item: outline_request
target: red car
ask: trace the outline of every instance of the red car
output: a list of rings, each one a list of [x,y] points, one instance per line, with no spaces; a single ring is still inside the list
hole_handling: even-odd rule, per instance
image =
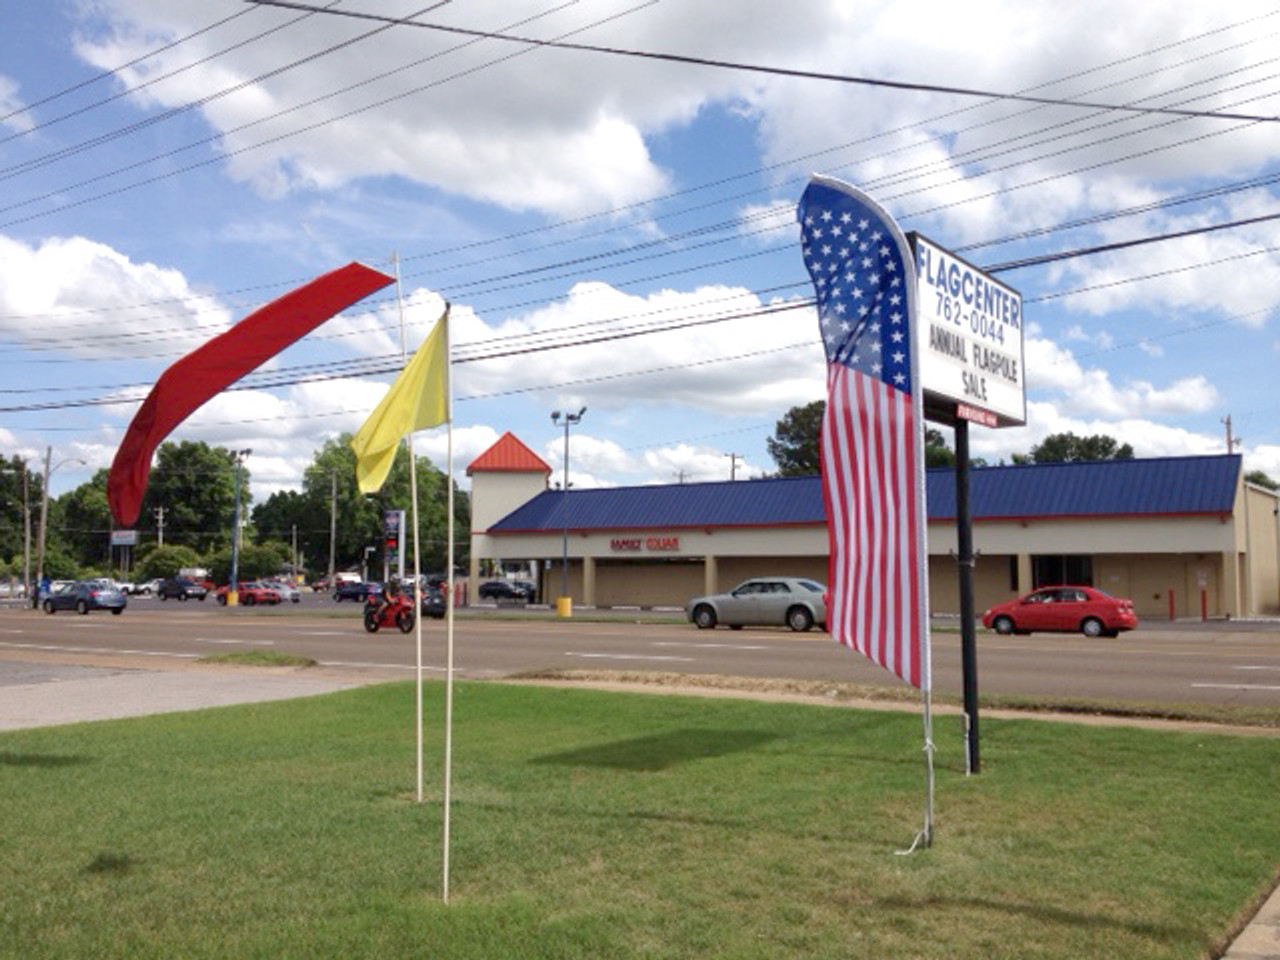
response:
[[[251,606],[258,604],[279,604],[282,599],[279,593],[274,589],[256,582],[241,582],[237,589],[237,598],[240,605]],[[222,605],[226,605],[228,589],[225,585],[217,589],[216,596],[217,602]]]
[[[1027,634],[1033,632],[1080,632],[1089,637],[1116,636],[1122,631],[1137,628],[1137,618],[1131,599],[1113,597],[1097,589],[1081,586],[1056,586],[1040,588],[1018,599],[994,606],[982,615],[982,624],[1001,634]]]

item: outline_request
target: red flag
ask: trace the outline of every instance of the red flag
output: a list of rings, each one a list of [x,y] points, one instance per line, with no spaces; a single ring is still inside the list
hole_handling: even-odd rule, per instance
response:
[[[108,503],[118,526],[131,527],[137,519],[155,448],[180,423],[212,397],[350,305],[393,282],[393,278],[356,262],[317,278],[252,313],[228,330],[177,361],[162,374],[133,418],[114,459],[107,482]]]
[[[830,541],[828,625],[833,637],[924,691],[930,687],[923,455],[923,411],[912,358],[915,284],[913,259],[896,223],[873,200],[849,185],[829,178],[813,177],[798,208],[806,263],[816,289],[822,336],[828,359],[828,400],[822,428],[821,467]]]

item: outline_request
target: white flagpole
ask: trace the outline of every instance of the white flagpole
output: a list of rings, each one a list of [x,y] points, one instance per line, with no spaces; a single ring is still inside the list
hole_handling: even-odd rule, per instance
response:
[[[412,534],[414,557],[414,601],[416,640],[416,683],[415,700],[416,760],[416,801],[420,803],[424,801],[423,728],[423,670],[420,586],[419,582],[420,562],[418,499],[416,479],[416,463],[413,434],[411,430],[407,437],[410,471]],[[407,358],[403,302],[398,252],[393,257],[395,272],[402,358],[402,370]]]
[[[445,903],[449,901],[450,855],[450,830],[454,654],[454,609],[455,531],[454,512],[452,386],[449,320],[449,306],[446,301],[444,338],[446,365],[446,407],[448,427],[447,466],[446,474],[448,523],[447,553],[446,644],[447,649],[446,674],[445,743],[443,800],[443,863],[442,896]]]

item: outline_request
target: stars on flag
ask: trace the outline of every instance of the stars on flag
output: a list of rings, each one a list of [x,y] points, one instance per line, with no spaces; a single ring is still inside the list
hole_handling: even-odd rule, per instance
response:
[[[901,329],[904,325],[902,277],[906,275],[896,245],[885,242],[885,235],[867,216],[861,216],[855,198],[830,190],[822,198],[829,206],[808,210],[802,221],[802,248],[804,259],[816,288],[822,337],[829,362],[840,363],[903,389],[910,391],[910,345]]]

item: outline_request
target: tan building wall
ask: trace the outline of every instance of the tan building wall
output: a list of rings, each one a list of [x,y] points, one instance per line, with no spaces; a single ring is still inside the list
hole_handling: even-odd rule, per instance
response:
[[[974,523],[976,612],[1029,590],[1035,556],[1076,555],[1091,557],[1094,586],[1133,599],[1141,618],[1175,617],[1198,617],[1203,607],[1209,617],[1280,614],[1280,499],[1273,492],[1242,483],[1235,513],[1225,517],[1075,518]],[[746,578],[764,575],[799,575],[825,582],[827,571],[827,532],[823,525],[785,528],[690,529],[569,533],[568,552],[571,559],[569,590],[576,604],[608,606],[682,606],[691,596],[728,590]],[[473,572],[480,557],[546,560],[543,597],[560,594],[561,534],[499,535],[476,533],[472,541]],[[959,613],[954,522],[930,523],[928,533],[931,608],[938,613]],[[522,497],[517,486],[496,487],[511,504],[501,516],[543,488],[539,477],[537,487]]]

